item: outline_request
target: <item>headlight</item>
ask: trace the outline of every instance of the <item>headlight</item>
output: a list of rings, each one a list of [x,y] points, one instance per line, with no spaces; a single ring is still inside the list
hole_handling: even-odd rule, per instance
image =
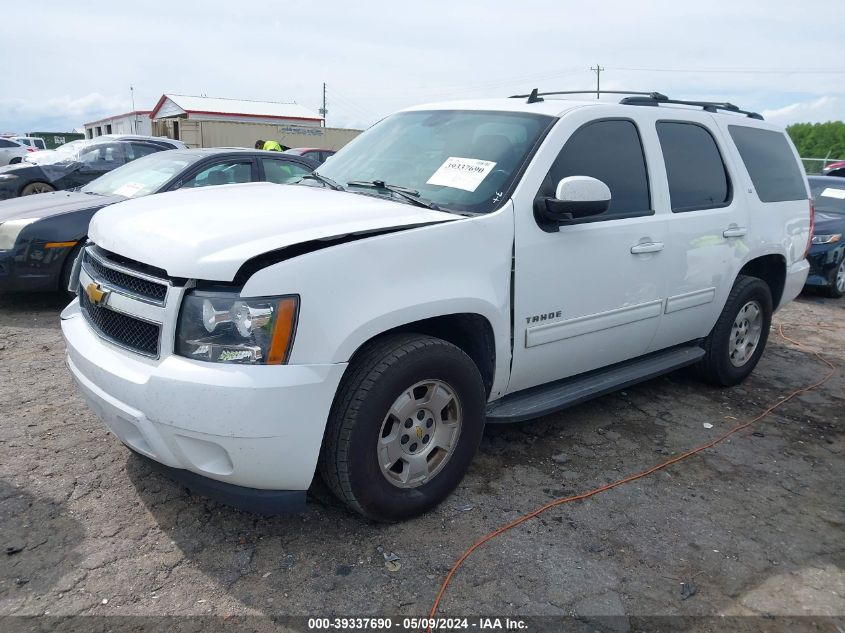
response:
[[[176,353],[187,358],[215,362],[249,364],[284,364],[288,359],[295,332],[298,312],[298,296],[263,298],[241,298],[237,294],[196,291],[185,296],[181,309],[177,330]]]
[[[36,221],[39,218],[31,218],[29,219],[19,219],[6,221],[0,224],[0,250],[9,250],[13,248],[20,232],[28,225]]]
[[[0,174],[0,181],[8,181],[13,180],[18,178],[18,176],[13,174]]]
[[[827,234],[825,235],[817,235],[813,236],[812,241],[813,244],[829,244],[838,242],[842,238],[842,234]]]

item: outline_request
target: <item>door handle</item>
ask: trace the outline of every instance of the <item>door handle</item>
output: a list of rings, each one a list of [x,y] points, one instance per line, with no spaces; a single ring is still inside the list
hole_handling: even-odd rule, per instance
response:
[[[744,227],[732,226],[727,229],[723,231],[722,235],[726,238],[741,237],[745,236],[747,233],[747,229]]]
[[[641,254],[657,252],[663,250],[664,246],[664,242],[643,242],[645,243],[640,243],[631,247],[630,252],[633,254]]]

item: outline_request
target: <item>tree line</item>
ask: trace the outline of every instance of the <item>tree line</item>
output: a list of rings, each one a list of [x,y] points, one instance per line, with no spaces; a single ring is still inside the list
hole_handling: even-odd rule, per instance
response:
[[[786,129],[797,149],[800,156],[804,158],[840,158],[845,159],[845,122],[838,121],[821,123],[799,123],[788,126]]]

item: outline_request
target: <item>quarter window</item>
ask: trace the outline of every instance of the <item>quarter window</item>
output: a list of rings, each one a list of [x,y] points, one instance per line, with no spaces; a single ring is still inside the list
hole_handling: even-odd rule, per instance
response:
[[[604,120],[587,124],[573,133],[560,152],[544,182],[541,195],[554,196],[557,184],[561,179],[571,176],[589,176],[605,182],[611,192],[611,201],[608,211],[596,218],[605,219],[621,216],[652,213],[645,159],[639,133],[633,122],[626,120]]]
[[[731,200],[731,187],[722,157],[711,133],[700,125],[684,122],[658,122],[656,126],[666,168],[672,212],[681,212],[725,206]]]
[[[738,150],[756,190],[757,195],[762,202],[775,202],[807,199],[807,194],[802,173],[784,134],[775,131],[736,125],[729,125],[729,132]]]

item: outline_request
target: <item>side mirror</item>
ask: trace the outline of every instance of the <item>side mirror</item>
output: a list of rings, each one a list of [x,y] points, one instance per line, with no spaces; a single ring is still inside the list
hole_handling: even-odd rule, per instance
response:
[[[597,179],[586,176],[572,176],[562,179],[557,185],[555,198],[539,196],[535,201],[534,207],[535,217],[543,230],[557,231],[560,224],[583,218],[601,214],[608,210],[611,199],[611,192],[605,183]]]

